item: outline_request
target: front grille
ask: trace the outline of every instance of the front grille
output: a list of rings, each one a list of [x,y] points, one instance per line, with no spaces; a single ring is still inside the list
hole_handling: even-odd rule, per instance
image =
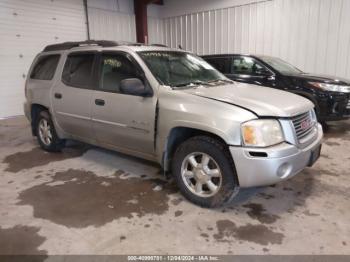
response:
[[[346,109],[350,109],[350,99],[349,99],[347,104]]]
[[[294,117],[290,120],[292,120],[296,135],[299,141],[300,142],[310,134],[311,134],[314,129],[315,125],[316,122],[314,120],[313,122],[312,111],[310,111],[305,113],[304,113]]]

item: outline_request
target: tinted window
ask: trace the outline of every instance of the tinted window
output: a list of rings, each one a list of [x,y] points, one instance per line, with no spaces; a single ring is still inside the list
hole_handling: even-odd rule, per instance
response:
[[[130,78],[140,78],[137,68],[133,62],[123,54],[106,54],[102,56],[102,63],[100,85],[100,89],[111,92],[115,92],[120,93],[120,84],[122,80]]]
[[[93,65],[95,54],[72,54],[74,55],[69,55],[66,62],[63,70],[62,79],[64,83],[70,86],[85,88],[89,88],[92,78]]]
[[[263,65],[257,61],[253,58],[249,57],[233,57],[232,68],[234,74],[256,75],[266,75],[270,73],[268,69]]]
[[[229,74],[230,72],[231,58],[227,57],[218,57],[216,58],[205,58],[205,60],[211,64],[214,67],[221,72],[225,74]]]
[[[31,73],[30,78],[34,79],[45,80],[51,80],[53,77],[56,70],[60,55],[46,55],[48,56],[43,56],[39,58],[33,69]]]

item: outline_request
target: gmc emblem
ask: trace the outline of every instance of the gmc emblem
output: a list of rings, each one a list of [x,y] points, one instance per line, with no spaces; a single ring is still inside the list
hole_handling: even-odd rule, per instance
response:
[[[302,121],[300,124],[301,129],[304,130],[308,129],[311,125],[312,124],[311,120],[307,119],[307,120]]]

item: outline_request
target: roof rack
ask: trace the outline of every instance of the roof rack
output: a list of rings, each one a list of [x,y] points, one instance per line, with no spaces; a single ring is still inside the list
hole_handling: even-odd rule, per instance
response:
[[[156,44],[150,44],[149,46],[163,47],[168,47],[168,46],[163,44],[159,44],[155,43]]]
[[[69,49],[77,47],[89,46],[94,45],[94,46],[109,47],[121,46],[125,45],[130,46],[142,46],[146,44],[141,43],[137,43],[122,41],[116,42],[118,41],[102,40],[85,40],[87,41],[67,42],[59,43],[46,46],[43,51],[45,52],[52,51],[69,50]],[[167,46],[160,44],[152,44],[149,46],[154,46],[167,47]]]
[[[104,40],[85,40],[87,41],[69,42],[64,42],[62,43],[49,45],[45,47],[43,51],[50,51],[67,50],[75,47],[92,45],[96,45],[104,47],[109,47],[121,45],[117,43],[119,42]]]

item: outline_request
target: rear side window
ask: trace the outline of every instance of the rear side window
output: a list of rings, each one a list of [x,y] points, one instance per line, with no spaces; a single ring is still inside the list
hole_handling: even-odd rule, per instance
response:
[[[31,79],[46,80],[52,80],[52,79],[54,75],[59,61],[60,55],[48,55],[44,56],[41,56],[36,63],[31,73],[30,77]]]
[[[204,58],[206,61],[219,71],[224,74],[228,74],[232,72],[230,72],[231,58],[229,57],[217,57],[213,58]]]
[[[92,78],[94,58],[96,56],[93,54],[73,54],[68,56],[64,67],[62,77],[62,81],[67,85],[75,87],[84,88],[89,88]]]

